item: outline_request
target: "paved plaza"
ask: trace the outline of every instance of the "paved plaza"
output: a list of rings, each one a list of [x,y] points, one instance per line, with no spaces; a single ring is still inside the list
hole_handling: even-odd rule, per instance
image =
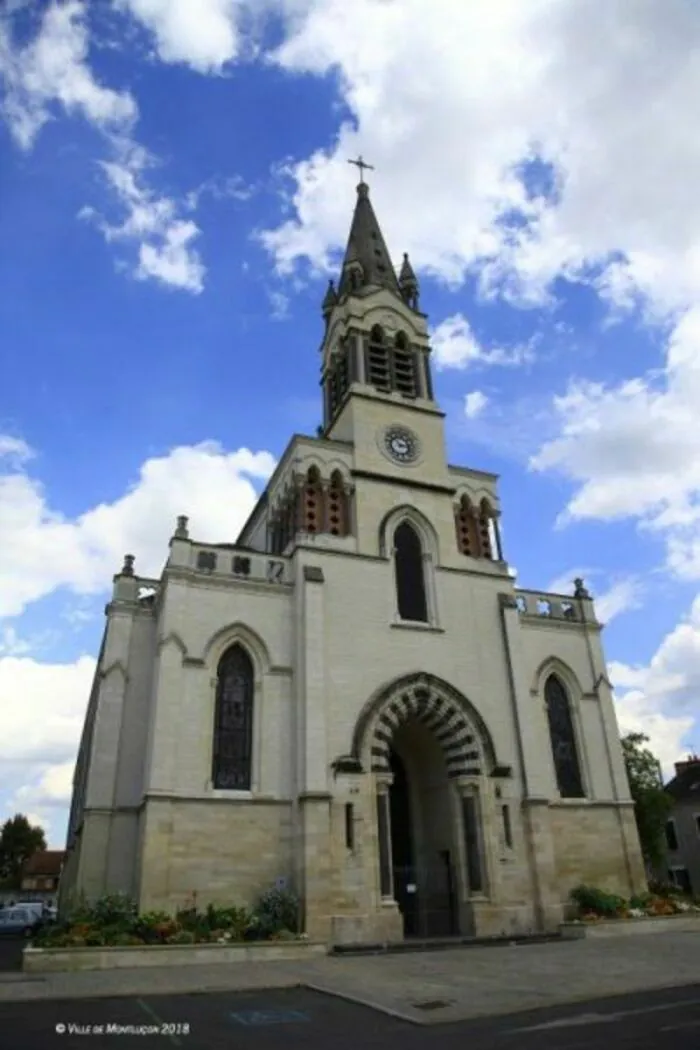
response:
[[[0,974],[0,1003],[45,1000],[83,1000],[93,998],[140,997],[146,989],[150,996],[215,992],[247,992],[306,987],[421,1025],[459,1021],[670,987],[700,983],[700,934],[676,932],[643,936],[513,946],[473,947],[384,955],[319,957],[297,962],[266,963],[31,975],[8,971]]]

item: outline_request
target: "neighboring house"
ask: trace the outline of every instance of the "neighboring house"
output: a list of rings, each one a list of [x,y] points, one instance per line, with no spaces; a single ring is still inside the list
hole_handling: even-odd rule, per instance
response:
[[[66,851],[60,850],[43,850],[36,853],[28,860],[23,869],[21,877],[20,888],[15,894],[16,899],[22,899],[41,900],[48,904],[54,904],[57,896],[59,880]]]
[[[676,775],[665,788],[673,800],[673,808],[665,826],[666,855],[663,875],[685,891],[700,895],[700,756],[693,755],[684,761],[675,763]]]
[[[395,940],[411,935],[484,934],[558,929],[571,888],[582,882],[629,896],[647,887],[595,606],[581,579],[568,595],[516,589],[501,546],[497,476],[474,467],[451,465],[446,458],[444,415],[435,398],[427,317],[418,307],[418,283],[407,257],[396,274],[365,185],[361,181],[339,285],[330,286],[322,303],[323,333],[320,360],[322,425],[315,437],[294,435],[236,542],[211,543],[191,534],[184,515],[177,522],[161,578],[138,577],[130,554],[116,577],[76,766],[61,899],[122,891],[134,896],[141,908],[174,910],[192,901],[252,904],[260,890],[290,884],[301,897],[308,936],[333,942]],[[228,350],[209,347],[206,367],[224,376]],[[244,383],[232,390],[232,413],[247,396]],[[512,529],[518,528],[518,507],[511,507]],[[255,344],[236,352],[255,356]]]

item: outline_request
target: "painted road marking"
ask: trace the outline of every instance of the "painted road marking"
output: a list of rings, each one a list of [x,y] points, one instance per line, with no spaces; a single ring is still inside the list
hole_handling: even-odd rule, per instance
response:
[[[247,1026],[259,1026],[310,1021],[306,1013],[296,1010],[249,1010],[233,1012],[229,1016],[238,1023]]]
[[[511,1030],[507,1034],[513,1034],[531,1031],[541,1031],[552,1029],[614,1022],[627,1017],[694,1006],[700,1004],[700,999],[689,999],[623,1011],[606,1013],[587,1013],[528,1027]]]
[[[140,998],[137,998],[136,1002],[142,1009],[164,1032],[174,1045],[181,1046],[181,1042],[177,1036],[167,1031],[166,1023],[161,1019],[149,1005]]]

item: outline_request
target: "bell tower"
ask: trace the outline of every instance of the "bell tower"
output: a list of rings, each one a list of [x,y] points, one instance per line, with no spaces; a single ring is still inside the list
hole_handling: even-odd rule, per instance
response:
[[[360,170],[357,198],[338,282],[330,281],[321,307],[325,328],[322,344],[321,382],[323,393],[323,436],[352,443],[355,447],[355,457],[373,468],[417,466],[419,459],[425,468],[442,473],[445,469],[442,413],[434,399],[427,320],[419,305],[420,286],[407,254],[397,275],[370,199],[363,171],[370,167],[360,158],[355,163]],[[377,449],[385,454],[377,461]]]

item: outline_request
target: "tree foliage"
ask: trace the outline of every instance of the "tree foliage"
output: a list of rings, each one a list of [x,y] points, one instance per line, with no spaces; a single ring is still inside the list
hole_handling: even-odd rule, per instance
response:
[[[663,787],[661,779],[659,762],[655,755],[645,746],[650,739],[642,733],[628,733],[621,742],[632,797],[635,804],[635,814],[642,852],[645,860],[650,867],[656,868],[664,858],[664,827],[672,806],[672,800]]]
[[[7,819],[0,830],[0,879],[12,888],[19,888],[22,869],[27,860],[35,853],[46,848],[46,841],[43,829],[39,826],[32,826],[27,817],[21,814],[17,814],[12,818]]]

